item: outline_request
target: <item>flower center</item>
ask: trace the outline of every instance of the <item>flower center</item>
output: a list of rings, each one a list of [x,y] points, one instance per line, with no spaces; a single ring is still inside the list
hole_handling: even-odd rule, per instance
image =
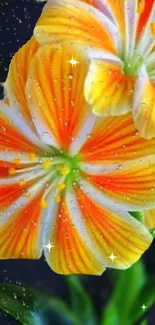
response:
[[[125,75],[128,76],[136,76],[141,66],[144,62],[143,58],[140,56],[136,59],[138,60],[133,60],[132,62],[130,61],[125,61],[124,64],[123,70]]]
[[[55,191],[55,197],[54,197],[56,202],[60,202],[61,196],[62,191],[65,189],[68,182],[71,181],[77,177],[79,172],[79,158],[76,156],[70,156],[64,152],[62,151],[63,152],[58,151],[56,155],[52,155],[51,157],[44,157],[42,160],[42,166],[44,170],[46,170],[50,178],[50,182],[48,184],[48,191],[54,187]],[[45,205],[45,202],[42,204]]]

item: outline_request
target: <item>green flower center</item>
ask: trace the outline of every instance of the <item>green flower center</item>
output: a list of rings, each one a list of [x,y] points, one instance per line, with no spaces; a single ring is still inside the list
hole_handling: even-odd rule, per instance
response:
[[[78,156],[72,156],[67,153],[63,151],[59,151],[56,149],[54,154],[50,156],[42,158],[42,167],[47,171],[50,176],[51,174],[51,184],[55,184],[54,185],[56,189],[55,194],[55,199],[58,203],[60,199],[60,193],[65,189],[68,182],[72,182],[78,177],[79,173],[79,165],[80,161]]]
[[[141,66],[144,62],[143,58],[140,56],[138,57],[134,60],[133,58],[133,61],[125,61],[124,64],[123,70],[126,76],[136,76],[138,74],[138,70],[139,70]]]

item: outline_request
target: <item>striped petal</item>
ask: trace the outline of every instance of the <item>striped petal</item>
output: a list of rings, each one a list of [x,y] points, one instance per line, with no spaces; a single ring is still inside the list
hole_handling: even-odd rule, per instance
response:
[[[114,206],[109,209],[105,206],[96,202],[95,198],[77,186],[76,191],[77,199],[79,208],[84,219],[85,228],[91,239],[93,244],[94,249],[96,249],[96,256],[100,256],[101,261],[103,261],[107,267],[122,269],[126,269],[139,259],[141,255],[147,249],[151,242],[152,238],[149,233],[144,226],[135,219],[128,215],[130,214],[124,212],[123,214],[114,211]]]
[[[72,41],[76,41],[76,43],[81,44],[85,46],[92,47],[107,49],[115,53],[115,48],[117,45],[117,29],[110,19],[98,10],[87,4],[78,0],[75,1],[71,0],[55,0],[47,3],[39,20],[34,30],[34,35],[39,43],[44,44],[68,40],[72,42]]]
[[[33,153],[37,155],[41,153],[43,150],[49,150],[47,149],[49,148],[42,144],[38,137],[32,131],[19,114],[11,107],[7,105],[6,106],[5,100],[1,101],[0,102],[0,158],[10,152],[18,154],[23,153],[28,154]],[[2,156],[2,152],[4,153]]]
[[[45,250],[45,255],[48,263],[55,272],[61,274],[93,274],[100,275],[104,270],[106,266],[112,268],[124,269],[130,266],[139,259],[142,253],[147,249],[151,242],[152,237],[144,226],[126,213],[122,215],[113,211],[111,211],[102,205],[98,205],[93,199],[85,193],[76,185],[75,192],[72,188],[68,188],[66,193],[62,198],[60,205],[55,212],[52,225],[49,232],[49,241],[52,247],[50,251]]]
[[[93,108],[94,114],[101,116],[116,116],[120,115],[125,114],[131,110],[131,106],[133,94],[134,84],[134,77],[126,76],[123,71],[121,66],[118,65],[117,62],[110,63],[102,60],[92,60],[86,80],[85,85],[85,95],[86,99]]]
[[[90,122],[90,125],[93,124],[93,116],[91,117],[91,112],[88,106],[85,102],[83,92],[83,85],[88,69],[88,64],[87,59],[83,53],[72,45],[72,47],[57,45],[50,46],[46,45],[40,48],[32,61],[32,66],[31,64],[26,90],[30,108],[33,119],[39,134],[43,141],[51,145],[65,149],[67,149],[74,141],[80,132],[82,127],[84,131],[79,139],[80,145],[81,147],[85,140],[90,127],[87,122],[87,117]]]
[[[134,101],[133,106],[133,117],[137,128],[142,136],[148,139],[154,138],[155,136],[155,87],[153,83],[149,80],[149,77],[145,68],[144,66],[141,70],[137,80],[135,91]]]
[[[115,23],[116,22],[115,19],[114,13],[112,9],[109,5],[109,3],[105,0],[80,0],[94,7],[99,10],[99,11],[103,13],[111,20]]]
[[[26,98],[25,93],[25,87],[29,69],[30,63],[33,57],[37,51],[39,47],[39,46],[35,39],[33,38],[25,44],[14,56],[11,62],[8,73],[7,79],[5,85],[6,90],[7,94],[10,104],[11,107],[17,107],[20,114],[27,120],[31,127],[33,127],[30,113],[28,107]]]
[[[138,35],[139,35],[143,32],[146,25],[154,4],[154,0],[139,0],[139,7],[141,15],[140,16],[138,27]]]
[[[1,211],[0,230],[0,259],[9,259],[11,258],[16,259],[18,258],[23,259],[35,259],[41,257],[41,254],[43,246],[43,225],[41,204],[44,190],[46,183],[44,183],[44,189],[41,185],[42,183],[35,184],[33,179],[33,185],[30,181],[23,183],[18,183],[11,185],[3,185],[4,190],[0,202],[0,208],[3,207],[3,211]],[[0,192],[2,188],[0,185]]]
[[[143,219],[144,224],[147,228],[148,229],[150,230],[155,228],[155,209],[151,209],[153,210],[144,211],[144,221]]]
[[[155,154],[155,140],[147,140],[141,137],[135,128],[131,115],[132,114],[127,115],[118,117],[110,117],[105,119],[101,119],[97,120],[95,125],[85,143],[82,148],[80,153],[82,160],[86,164],[90,164],[93,166],[102,165],[102,169],[103,167],[107,168],[109,164],[114,166],[114,164],[126,162],[132,160],[150,155]]]
[[[145,3],[144,12],[143,10],[143,15],[140,20],[138,30],[139,32],[139,28],[141,28],[139,38],[139,42],[138,40],[136,55],[139,56],[139,54],[142,58],[144,60],[147,56],[151,52],[155,45],[155,39],[154,28],[153,28],[155,20],[155,5],[154,1],[146,0]]]
[[[40,204],[43,193],[43,188],[46,184],[46,181],[41,179],[46,177],[46,172],[40,163],[40,155],[42,155],[46,147],[41,145],[39,139],[30,131],[25,122],[18,114],[16,114],[8,104],[6,100],[5,100],[0,103],[0,216],[0,258],[4,259],[13,258],[39,258],[41,254],[41,227],[40,223],[41,217],[41,206]]]
[[[91,174],[87,172],[83,175],[90,181],[84,186],[88,187],[91,182],[93,184],[92,191],[94,193],[96,188],[97,194],[100,200],[103,201],[107,199],[110,205],[114,204],[116,206],[120,209],[131,211],[140,211],[146,209],[150,209],[155,207],[155,181],[154,183],[155,175],[155,155],[145,158],[141,158],[125,164],[121,164],[114,170],[109,172],[103,173],[95,173],[95,169]],[[91,185],[90,190],[91,192]]]
[[[79,232],[73,219],[73,211],[71,211],[69,202],[66,195],[62,197],[60,205],[54,211],[55,215],[53,215],[53,209],[50,216],[53,221],[48,233],[49,233],[48,241],[51,243],[52,248],[49,252],[46,248],[45,251],[45,256],[47,261],[50,266],[56,273],[63,274],[95,274],[100,275],[104,270],[104,266],[99,263],[95,256],[91,251],[88,246],[86,238]]]

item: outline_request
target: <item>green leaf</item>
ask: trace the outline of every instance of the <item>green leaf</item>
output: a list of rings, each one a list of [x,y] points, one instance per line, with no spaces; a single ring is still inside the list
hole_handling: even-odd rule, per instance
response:
[[[153,229],[150,229],[150,232],[154,239],[155,237],[155,228],[151,228]]]
[[[52,320],[52,325],[81,325],[77,320],[72,313],[68,308],[61,300],[55,299],[50,296],[46,294],[40,293],[40,291],[9,284],[0,284],[0,309],[11,315],[23,325],[50,325]]]
[[[143,265],[141,261],[140,261],[127,270],[123,271],[117,271],[119,275],[117,278],[117,282],[114,284],[115,288],[109,303],[103,313],[102,325],[107,325],[108,323],[108,318],[110,314],[110,310],[113,310],[116,320],[116,325],[129,325],[133,324],[129,322],[129,317],[134,303],[136,302],[138,294],[144,285],[146,281],[146,277],[145,272]]]
[[[109,302],[109,303],[106,308],[103,314],[103,318],[101,322],[101,325],[120,325],[119,319],[119,315],[118,310],[114,303],[113,302]]]
[[[147,325],[147,323],[148,325],[147,320],[144,320],[138,325]]]
[[[149,309],[155,302],[155,279],[152,277],[148,279],[146,283],[143,287],[139,293],[139,294],[137,297],[137,299],[133,305],[131,311],[130,318],[130,322],[134,324],[137,321],[146,313],[147,313]],[[144,305],[146,306],[146,310],[144,312],[142,308],[140,308]]]
[[[129,212],[132,216],[141,222],[142,222],[144,215],[145,214],[141,211],[135,211],[137,212],[131,211],[133,212]]]
[[[80,324],[81,325],[96,325],[96,319],[93,307],[91,300],[86,292],[82,286],[80,282],[80,277],[78,276],[68,276],[66,279],[69,287],[70,295],[71,307],[72,311],[76,316]]]

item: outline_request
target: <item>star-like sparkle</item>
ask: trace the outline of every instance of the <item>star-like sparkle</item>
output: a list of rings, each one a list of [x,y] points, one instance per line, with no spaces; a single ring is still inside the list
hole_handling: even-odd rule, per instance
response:
[[[55,246],[51,245],[50,241],[48,244],[44,246],[44,247],[48,249],[49,253],[51,250],[51,249]]]
[[[141,307],[142,310],[145,311],[147,307],[144,303]]]
[[[108,258],[113,262],[117,257],[112,253]]]
[[[72,67],[77,65],[75,64],[78,64],[80,62],[76,60],[73,58],[73,55],[70,61],[66,61],[72,65]]]

